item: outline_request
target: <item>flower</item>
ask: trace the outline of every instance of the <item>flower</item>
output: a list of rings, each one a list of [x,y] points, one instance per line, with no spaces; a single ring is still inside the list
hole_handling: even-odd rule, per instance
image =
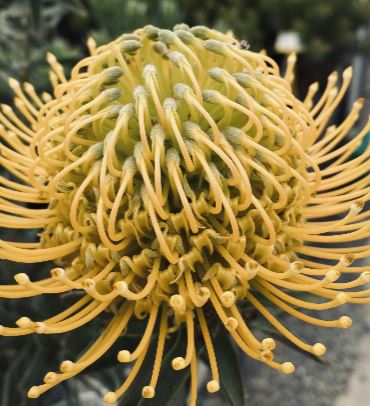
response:
[[[0,258],[18,262],[56,261],[49,278],[33,282],[25,272],[15,275],[16,285],[0,285],[0,297],[17,298],[81,289],[86,294],[61,313],[39,322],[22,316],[15,327],[1,327],[1,335],[56,334],[79,328],[107,310],[113,315],[99,338],[77,361],[63,361],[58,372],[47,372],[42,385],[32,387],[27,395],[33,399],[64,380],[73,377],[100,358],[136,319],[147,319],[145,332],[133,353],[124,348],[118,354],[118,362],[134,362],[129,376],[118,389],[105,395],[106,403],[113,403],[130,387],[145,357],[154,330],[158,328],[157,349],[151,380],[141,393],[146,398],[154,397],[167,336],[185,324],[187,333],[187,351],[172,360],[174,370],[190,367],[192,376],[190,405],[196,404],[196,357],[195,328],[201,331],[213,376],[207,385],[208,392],[216,392],[220,386],[217,362],[207,319],[210,311],[217,315],[237,345],[251,357],[287,374],[294,372],[293,363],[275,361],[273,338],[257,339],[238,307],[244,303],[258,310],[272,326],[298,347],[319,357],[327,351],[322,343],[307,344],[284,326],[265,304],[264,298],[293,317],[317,326],[348,328],[352,320],[345,315],[335,320],[323,320],[307,314],[306,310],[324,310],[348,303],[370,303],[369,290],[352,290],[370,281],[370,273],[362,266],[350,267],[352,261],[368,256],[369,214],[361,211],[369,196],[369,149],[355,159],[351,156],[369,130],[370,122],[349,142],[342,143],[358,118],[363,102],[359,99],[341,125],[327,125],[350,84],[351,68],[345,69],[341,85],[337,85],[338,74],[333,73],[316,105],[312,102],[319,85],[311,84],[304,102],[297,99],[291,91],[295,56],[289,56],[285,76],[281,76],[275,62],[263,53],[251,52],[244,42],[206,27],[179,26],[172,31],[149,26],[122,36],[107,45],[97,47],[92,39],[87,42],[91,55],[76,64],[68,80],[54,55],[48,54],[53,95],[38,96],[31,84],[20,85],[14,78],[9,80],[18,114],[9,106],[2,106],[0,134],[2,138],[0,162],[18,181],[1,177],[0,227],[41,230],[39,243],[0,241]],[[338,282],[340,275],[355,274],[354,280]],[[311,299],[301,299],[296,292],[308,292]],[[342,246],[346,242],[354,243],[352,247]],[[31,202],[37,209],[23,205]]]

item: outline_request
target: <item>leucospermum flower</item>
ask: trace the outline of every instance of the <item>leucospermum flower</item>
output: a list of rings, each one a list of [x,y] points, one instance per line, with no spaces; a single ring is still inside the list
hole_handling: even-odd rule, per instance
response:
[[[273,338],[257,339],[238,307],[244,303],[258,310],[279,332],[300,348],[319,357],[326,352],[323,343],[306,343],[281,323],[261,297],[292,316],[315,326],[349,328],[352,319],[345,315],[330,321],[307,314],[309,310],[323,310],[349,303],[370,303],[370,290],[356,290],[370,280],[370,274],[364,266],[349,267],[353,261],[369,255],[369,213],[361,211],[369,196],[369,149],[353,159],[353,154],[370,128],[370,122],[349,142],[342,144],[358,118],[363,102],[359,99],[341,124],[328,126],[329,120],[349,87],[352,69],[345,69],[340,86],[334,72],[317,103],[312,103],[319,86],[312,84],[304,101],[298,100],[291,92],[295,56],[289,57],[285,76],[281,76],[277,64],[263,53],[255,53],[229,35],[206,28],[181,25],[170,31],[149,26],[122,36],[107,45],[97,47],[92,39],[87,43],[92,54],[75,65],[68,80],[53,54],[48,56],[53,94],[38,96],[31,85],[10,81],[17,113],[10,107],[2,105],[0,134],[3,139],[0,162],[17,180],[1,177],[0,227],[22,229],[41,229],[38,243],[0,241],[0,258],[23,263],[57,262],[49,278],[34,282],[25,272],[15,275],[16,285],[0,285],[0,297],[17,298],[79,290],[85,294],[70,307],[42,322],[21,316],[16,327],[0,327],[2,336],[63,333],[81,327],[106,310],[111,311],[111,320],[95,343],[78,359],[61,362],[60,371],[47,373],[43,384],[31,388],[27,395],[34,399],[59,383],[74,376],[103,356],[137,318],[146,320],[146,330],[133,353],[122,347],[117,361],[134,365],[123,385],[104,395],[106,403],[114,403],[130,386],[144,361],[152,334],[156,331],[157,348],[151,379],[141,392],[145,398],[154,397],[167,336],[185,324],[187,333],[187,350],[172,360],[174,370],[191,368],[191,405],[196,403],[197,374],[195,330],[201,331],[213,376],[207,385],[208,392],[216,392],[220,386],[217,362],[207,319],[212,312],[217,315],[238,347],[251,357],[287,375],[295,370],[292,363],[275,360]],[[344,272],[355,275],[350,281],[337,281]],[[313,301],[299,297],[298,292],[308,292]]]

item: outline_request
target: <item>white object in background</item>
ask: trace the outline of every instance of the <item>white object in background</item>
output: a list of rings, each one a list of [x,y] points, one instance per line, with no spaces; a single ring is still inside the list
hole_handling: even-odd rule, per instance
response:
[[[280,31],[277,36],[274,47],[277,52],[281,54],[289,54],[293,52],[298,53],[303,52],[303,46],[301,38],[300,33],[295,31]]]

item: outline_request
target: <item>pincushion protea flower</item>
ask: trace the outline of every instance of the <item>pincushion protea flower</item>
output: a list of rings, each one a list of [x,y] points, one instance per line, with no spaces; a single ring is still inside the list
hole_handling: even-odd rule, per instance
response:
[[[344,70],[342,84],[337,86],[337,73],[333,73],[316,105],[312,103],[319,86],[312,84],[304,101],[298,100],[291,92],[295,56],[289,57],[285,77],[280,76],[277,64],[263,53],[255,53],[229,35],[206,28],[181,25],[170,31],[147,26],[99,48],[89,39],[90,56],[75,65],[68,80],[54,56],[48,54],[54,95],[38,96],[31,85],[10,81],[18,114],[3,104],[1,118],[1,163],[18,181],[2,177],[0,226],[7,228],[41,229],[39,243],[0,241],[0,258],[18,262],[56,261],[57,266],[45,280],[33,281],[25,272],[15,275],[16,285],[0,285],[0,297],[17,298],[79,290],[86,294],[61,313],[39,322],[23,316],[16,323],[18,327],[0,327],[2,336],[63,333],[82,326],[107,309],[113,316],[95,343],[78,360],[61,362],[60,371],[46,373],[44,384],[32,387],[27,396],[35,398],[64,380],[73,377],[103,356],[136,319],[148,320],[141,341],[132,353],[122,347],[117,360],[134,364],[121,387],[105,395],[106,403],[114,403],[130,386],[141,367],[154,331],[158,331],[156,355],[150,382],[141,390],[144,398],[154,397],[167,336],[185,324],[187,333],[187,351],[172,360],[174,370],[191,367],[191,405],[196,404],[197,372],[195,330],[200,329],[208,355],[212,377],[206,388],[212,393],[220,388],[218,368],[207,319],[212,312],[217,315],[237,345],[251,357],[287,374],[294,372],[293,363],[274,360],[274,340],[268,337],[260,341],[251,331],[238,306],[244,303],[258,310],[279,332],[301,349],[319,356],[326,352],[323,343],[308,344],[288,330],[271,312],[263,297],[292,316],[316,326],[348,328],[352,320],[344,315],[335,320],[325,320],[306,314],[306,310],[323,310],[349,303],[370,303],[370,290],[352,290],[370,281],[366,266],[349,267],[353,260],[368,256],[369,214],[361,211],[369,196],[369,149],[355,159],[351,157],[370,127],[369,122],[351,141],[341,145],[356,122],[363,103],[359,99],[341,125],[327,127],[331,116],[343,97],[351,80],[351,68]],[[354,273],[354,280],[337,282],[342,273]],[[300,299],[298,292],[310,292],[312,301]],[[26,207],[24,203],[40,205],[39,209]],[[344,242],[353,242],[353,247],[342,246]]]

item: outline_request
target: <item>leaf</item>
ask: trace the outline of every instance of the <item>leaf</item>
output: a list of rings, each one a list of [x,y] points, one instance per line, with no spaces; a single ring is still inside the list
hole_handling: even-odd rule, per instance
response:
[[[187,343],[186,340],[186,336],[184,333],[184,329],[180,329],[175,340],[172,341],[170,349],[165,350],[165,355],[162,362],[162,368],[156,391],[156,397],[152,400],[146,400],[142,399],[139,405],[157,405],[159,406],[172,405],[172,400],[180,391],[185,385],[189,378],[190,372],[190,367],[176,372],[172,367],[172,359],[186,352]]]
[[[240,366],[237,355],[228,335],[224,328],[220,327],[214,336],[213,340],[220,376],[220,380],[221,388],[227,396],[232,406],[245,406],[245,401],[244,388]]]
[[[10,392],[12,387],[11,383],[13,380],[18,367],[22,362],[25,357],[27,357],[30,347],[30,343],[25,343],[24,345],[13,361],[5,371],[4,376],[2,383],[1,394],[1,406],[6,406],[12,403],[11,399],[12,393]]]
[[[40,0],[29,0],[29,5],[31,16],[33,28],[36,30],[38,30],[40,25],[41,17],[41,13],[42,5]]]
[[[83,1],[81,0],[62,0],[60,3],[61,7],[65,10],[77,15],[81,17],[85,17],[87,14],[87,10],[85,5]]]
[[[272,328],[268,328],[262,327],[260,331],[279,341],[295,351],[300,353],[314,361],[323,365],[329,365],[328,361],[323,360],[322,357],[319,357],[302,349],[298,347],[285,337],[276,330]]]
[[[166,345],[162,362],[159,380],[156,389],[156,396],[152,399],[146,399],[142,398],[141,393],[142,387],[149,384],[151,377],[155,355],[157,340],[152,340],[148,353],[144,361],[140,371],[128,393],[122,399],[122,405],[153,406],[160,406],[173,405],[172,400],[189,379],[189,368],[179,371],[173,370],[171,363],[172,359],[186,352],[186,338],[181,328],[176,337],[170,338]]]

